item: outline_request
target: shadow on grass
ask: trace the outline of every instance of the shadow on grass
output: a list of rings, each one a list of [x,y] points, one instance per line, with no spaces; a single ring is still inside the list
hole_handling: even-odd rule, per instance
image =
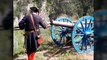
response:
[[[74,55],[75,55],[76,52],[73,46],[64,46],[64,47],[56,45],[53,41],[46,43],[40,46],[37,52],[40,51],[45,51],[43,54],[44,56],[50,58],[54,56],[57,57],[67,53]]]

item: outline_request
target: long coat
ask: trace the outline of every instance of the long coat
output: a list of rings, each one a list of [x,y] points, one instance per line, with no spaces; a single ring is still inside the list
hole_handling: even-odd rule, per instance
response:
[[[36,51],[39,46],[38,42],[37,41],[38,38],[37,37],[36,33],[40,34],[38,33],[40,32],[30,32],[26,34],[25,35],[25,47],[27,51],[27,55],[28,54],[32,52],[36,52]],[[19,23],[19,27],[20,29],[24,29],[26,33],[28,31],[34,30],[34,29],[30,15],[27,15],[23,17],[23,18]],[[40,25],[45,29],[46,28],[46,24],[44,24],[41,17],[37,15],[33,14],[32,13],[34,20],[34,22],[36,29],[39,29],[39,25]]]

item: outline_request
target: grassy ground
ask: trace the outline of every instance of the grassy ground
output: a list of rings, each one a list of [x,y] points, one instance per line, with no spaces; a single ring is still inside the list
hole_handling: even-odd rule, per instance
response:
[[[13,34],[14,33],[13,37],[14,35],[14,40],[13,38],[14,42],[14,51],[13,49],[14,53],[13,55],[15,56],[19,54],[23,54],[25,52],[24,47],[24,34],[23,36],[24,32],[23,30],[14,30]],[[41,29],[41,32],[44,39],[44,44],[45,44],[49,41],[51,37],[50,34],[50,30],[48,29],[44,29],[46,30]],[[43,50],[43,48],[44,46],[41,47],[41,45],[39,50]]]
[[[63,47],[58,46],[52,41],[50,33],[50,28],[44,30],[42,29],[41,28],[41,32],[44,39],[44,43],[39,47],[37,51],[35,60],[93,60],[92,56],[93,58],[93,55],[91,54],[87,54],[89,55],[85,54],[78,54],[74,49],[74,48],[69,46]],[[21,56],[23,60],[24,58],[25,55],[27,59],[27,57],[25,53],[24,55],[25,50],[24,52],[23,44],[24,40],[23,35],[23,31],[17,30],[15,30],[14,33],[14,55],[17,55],[18,56],[16,60],[19,59],[21,59]],[[87,57],[91,56],[90,57],[90,58]]]
[[[14,38],[14,49],[13,51],[14,53],[13,52],[14,56],[20,54],[24,53],[24,35],[23,37],[24,31],[18,30],[14,30],[14,36],[13,34]]]

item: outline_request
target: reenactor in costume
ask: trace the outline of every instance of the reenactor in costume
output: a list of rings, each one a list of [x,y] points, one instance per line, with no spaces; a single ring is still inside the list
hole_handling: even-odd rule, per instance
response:
[[[38,37],[37,38],[38,35],[36,34],[40,34],[39,25],[41,25],[45,30],[47,27],[48,26],[44,23],[43,22],[42,18],[37,14],[39,14],[39,10],[35,7],[30,7],[30,14],[27,15],[23,17],[23,18],[19,23],[19,27],[20,29],[24,29],[25,31],[25,46],[28,57],[28,60],[34,60],[35,54],[36,51],[39,46],[38,41],[37,43]],[[36,28],[36,33],[31,19],[31,16],[29,15],[32,15],[34,20],[34,24]],[[35,38],[35,36],[36,36],[36,37]]]

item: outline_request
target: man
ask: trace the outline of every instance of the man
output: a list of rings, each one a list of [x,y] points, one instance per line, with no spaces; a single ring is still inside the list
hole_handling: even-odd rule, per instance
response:
[[[40,29],[39,29],[39,25],[41,25],[45,29],[47,28],[46,24],[43,23],[42,18],[38,14],[39,14],[39,10],[36,7],[32,7],[30,8],[30,14],[23,17],[23,19],[19,22],[19,27],[20,29],[24,29],[25,30],[25,47],[27,52],[27,55],[28,55],[28,60],[34,60],[35,53],[37,49],[39,47],[39,45],[37,41],[38,38],[37,36],[37,34],[39,34],[40,31]],[[34,24],[36,28],[36,32],[34,31],[35,29],[34,29],[33,23],[32,24],[31,15],[33,16]],[[36,34],[36,33],[38,33]]]

